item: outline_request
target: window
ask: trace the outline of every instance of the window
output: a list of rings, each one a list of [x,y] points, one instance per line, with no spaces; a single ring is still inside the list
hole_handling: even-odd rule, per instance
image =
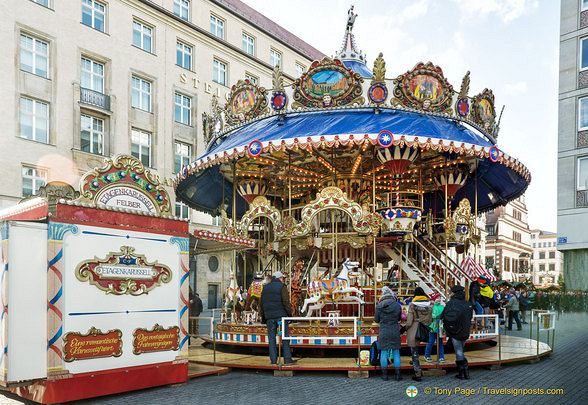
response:
[[[578,158],[578,185],[577,183],[578,190],[587,190],[588,188],[588,157]]]
[[[244,51],[250,55],[254,55],[254,50],[255,42],[254,38],[245,33],[242,33],[242,47],[243,51]]]
[[[22,167],[22,191],[23,197],[27,197],[31,195],[36,195],[41,187],[46,185],[47,177],[47,171],[39,169],[30,167]]]
[[[175,142],[174,161],[174,172],[177,173],[181,172],[182,167],[189,164],[191,159],[191,146],[187,144],[180,142]]]
[[[88,89],[93,90],[100,93],[104,93],[104,65],[84,57],[81,57],[81,87]]]
[[[210,17],[210,32],[214,35],[222,39],[224,38],[224,21],[212,15]]]
[[[20,136],[23,138],[34,140],[39,142],[48,143],[49,125],[49,105],[46,103],[24,97],[20,97]]]
[[[495,236],[495,227],[493,225],[490,225],[486,226],[486,231],[488,232],[488,236]]]
[[[103,154],[104,130],[104,120],[87,115],[81,114],[81,150],[87,152],[95,154]]]
[[[579,100],[579,130],[584,130],[588,129],[588,98],[583,98]],[[588,55],[588,50],[587,53]]]
[[[555,271],[555,265],[554,263],[550,263],[548,269],[549,267],[549,271]]]
[[[141,161],[144,166],[149,167],[151,166],[151,135],[150,133],[132,129],[132,139],[131,154],[135,157]]]
[[[189,12],[190,2],[187,0],[174,0],[174,14],[180,17],[185,20],[189,20]]]
[[[176,60],[177,65],[189,70],[191,70],[192,47],[185,44],[177,40],[177,62]]]
[[[32,0],[32,1],[45,7],[49,8],[49,0]]]
[[[245,79],[249,80],[251,83],[257,85],[258,83],[258,78],[248,73],[245,73]]]
[[[227,65],[224,63],[214,59],[213,64],[213,81],[217,83],[222,85],[226,85],[226,75]]]
[[[189,219],[189,207],[185,204],[179,201],[177,201],[175,205],[175,216],[181,219]]]
[[[24,71],[29,72],[42,77],[48,78],[48,58],[49,56],[48,51],[49,47],[48,43],[24,34],[20,34],[20,69]]]
[[[588,0],[582,0],[581,3],[581,10],[584,11],[584,10],[588,9]]]
[[[521,234],[519,232],[513,231],[513,240],[518,241],[516,242],[521,242]]]
[[[219,216],[213,216],[211,217],[212,221],[212,225],[215,226],[222,226],[222,218],[219,214]]]
[[[152,53],[152,36],[153,32],[152,28],[144,24],[137,21],[133,21],[133,45],[146,51]]]
[[[555,259],[555,251],[549,251],[549,259]]]
[[[132,107],[146,111],[151,112],[151,82],[142,79],[134,76],[132,78]]]
[[[545,259],[545,251],[541,251],[540,253],[539,251],[539,259]]]
[[[301,77],[304,72],[305,68],[305,67],[297,63],[295,64],[296,78],[297,78]]]
[[[510,259],[509,257],[505,257],[504,260],[504,270],[505,272],[509,272],[510,270]]]
[[[105,5],[96,1],[92,0],[82,0],[82,23],[95,29],[104,33],[105,29]]]
[[[270,51],[270,65],[273,67],[277,66],[276,65],[281,67],[281,53],[272,49]]]
[[[532,246],[534,249],[536,247],[536,243],[533,243]]]
[[[539,271],[544,272],[545,270],[545,264],[540,264],[539,267]]]
[[[175,93],[175,102],[174,115],[175,121],[186,125],[190,125],[191,119],[190,121],[191,111],[191,98],[183,95],[179,93]]]

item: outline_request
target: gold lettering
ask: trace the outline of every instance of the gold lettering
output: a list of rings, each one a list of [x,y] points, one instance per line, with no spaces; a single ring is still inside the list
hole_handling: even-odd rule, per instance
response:
[[[210,83],[205,83],[205,92],[209,94],[212,92],[212,87]]]
[[[200,83],[199,79],[195,78],[193,78],[193,87],[197,89],[198,89],[199,83]]]
[[[181,83],[187,83],[187,77],[186,73],[181,73],[180,75],[180,79]]]

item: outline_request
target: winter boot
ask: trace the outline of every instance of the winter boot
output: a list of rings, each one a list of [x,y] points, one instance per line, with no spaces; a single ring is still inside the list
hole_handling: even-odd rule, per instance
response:
[[[458,369],[458,373],[455,377],[459,379],[465,379],[465,372],[464,361],[462,360],[458,360],[460,361],[456,361],[456,362]]]
[[[402,380],[401,371],[401,369],[399,368],[395,368],[395,381],[399,381]]]
[[[468,363],[467,359],[464,358],[463,363],[464,380],[465,379],[470,379]]]
[[[387,368],[382,368],[382,370],[381,368],[382,374],[381,378],[386,381],[388,380],[388,370]]]
[[[415,370],[415,376],[414,376],[411,378],[415,381],[419,381],[419,383],[422,379],[422,371],[420,368],[419,370]]]

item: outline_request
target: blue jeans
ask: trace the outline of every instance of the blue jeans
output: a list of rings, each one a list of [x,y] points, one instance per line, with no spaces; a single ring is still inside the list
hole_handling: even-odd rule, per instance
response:
[[[463,340],[458,339],[454,338],[451,338],[454,348],[456,357],[456,361],[460,361],[465,359],[464,353],[464,349],[465,341]]]
[[[480,303],[476,301],[474,306],[475,314],[478,315],[484,314],[484,310]]]
[[[389,350],[381,350],[380,353],[380,360],[381,368],[383,369],[387,369],[388,367],[388,362]],[[394,367],[395,368],[399,369],[401,366],[401,362],[399,350],[398,349],[396,350],[392,350],[393,357]]]
[[[276,319],[268,319],[266,322],[268,333],[269,353],[270,359],[272,364],[277,364],[278,356],[277,352],[276,339],[278,322],[280,322],[281,318]],[[282,340],[283,348],[283,352],[284,362],[287,363],[291,361],[292,359],[289,340]],[[283,326],[284,336],[289,336],[289,331],[287,322]]]
[[[426,346],[425,351],[425,358],[430,358],[431,356],[432,349],[436,342],[437,341],[438,346],[439,360],[444,359],[444,347],[443,342],[441,339],[437,339],[438,334],[435,332],[430,332],[429,335],[429,341]]]

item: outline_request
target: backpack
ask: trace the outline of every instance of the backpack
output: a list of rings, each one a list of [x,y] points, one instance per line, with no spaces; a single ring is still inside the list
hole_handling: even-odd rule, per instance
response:
[[[369,356],[370,365],[376,367],[380,365],[380,353],[378,345],[378,341],[377,340],[372,343],[370,350],[370,358]]]
[[[461,319],[461,314],[458,308],[453,305],[446,305],[445,312],[443,318],[443,324],[445,329],[448,333],[452,335],[456,335],[462,330]]]

